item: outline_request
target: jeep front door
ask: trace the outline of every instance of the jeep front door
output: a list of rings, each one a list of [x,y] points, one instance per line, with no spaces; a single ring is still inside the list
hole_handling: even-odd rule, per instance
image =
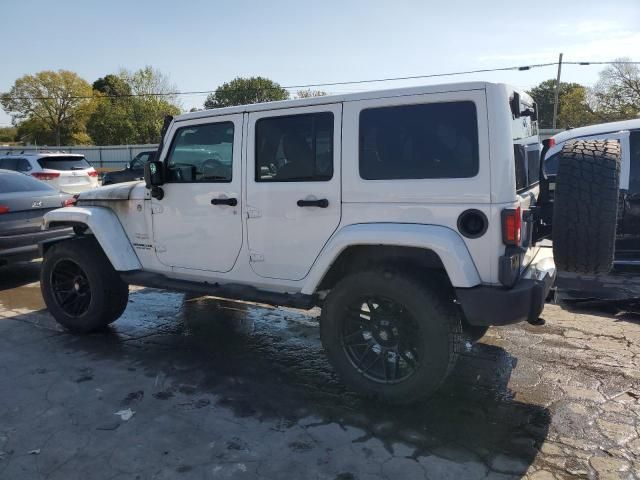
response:
[[[305,277],[324,245],[339,225],[341,216],[340,149],[342,105],[325,105],[254,113],[249,114],[247,145],[247,226],[251,268],[258,276],[281,279],[298,280]]]
[[[242,245],[241,184],[242,114],[217,117],[213,119],[198,119],[175,122],[167,136],[171,141],[164,155],[166,182],[162,187],[165,196],[161,199],[152,199],[152,210],[154,245],[159,261],[167,266],[178,268],[206,271],[227,272],[233,268]]]

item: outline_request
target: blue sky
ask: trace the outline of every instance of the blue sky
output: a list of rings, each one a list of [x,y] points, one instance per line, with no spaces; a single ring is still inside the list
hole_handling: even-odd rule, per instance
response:
[[[136,69],[149,64],[169,75],[180,91],[213,89],[236,76],[263,75],[286,85],[414,75],[557,61],[557,54],[562,51],[566,60],[605,61],[624,55],[640,61],[640,0],[577,1],[540,0],[536,2],[484,0],[413,1],[327,0],[305,6],[303,2],[286,0],[168,1],[127,1],[23,0],[4,3],[1,7],[3,48],[0,72],[0,91],[7,91],[18,76],[47,69],[70,69],[90,81],[123,68]],[[502,81],[527,88],[555,75],[554,66],[523,72],[497,72],[432,80],[393,82],[393,86],[472,80]],[[593,85],[602,66],[568,66],[563,69],[563,80]],[[325,87],[331,93],[387,88],[389,84]],[[201,106],[205,96],[182,96],[182,107]],[[10,123],[10,117],[0,110],[0,125]]]

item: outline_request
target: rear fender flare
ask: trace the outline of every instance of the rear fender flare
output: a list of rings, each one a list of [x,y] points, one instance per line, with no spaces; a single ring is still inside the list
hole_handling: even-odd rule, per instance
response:
[[[460,235],[451,229],[446,227],[434,225],[375,223],[376,224],[357,224],[346,226],[338,230],[325,246],[316,260],[303,286],[301,293],[306,294],[313,294],[331,266],[345,249],[351,246],[370,245],[384,245],[400,247],[408,247],[429,249],[436,253],[440,259],[453,286],[468,288],[480,284],[481,280],[472,257]]]

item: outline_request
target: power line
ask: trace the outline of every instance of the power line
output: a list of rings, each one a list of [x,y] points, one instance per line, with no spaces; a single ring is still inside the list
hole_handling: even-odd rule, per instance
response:
[[[500,71],[526,71],[535,68],[539,68],[553,66],[557,66],[559,62],[549,62],[529,65],[501,67],[461,71],[441,73],[371,79],[331,82],[305,84],[285,86],[235,90],[245,92],[262,91],[276,89],[290,90],[347,85],[353,85],[384,82],[436,78],[471,74],[497,72]],[[65,97],[65,99],[118,98],[141,97],[162,97],[196,95],[201,95],[215,93],[218,89],[210,90],[156,93],[136,93],[116,95],[109,95],[73,96]],[[572,62],[563,62],[564,65],[581,65],[579,66],[621,64],[640,65],[640,62],[632,61],[574,61]],[[40,97],[16,97],[6,96],[15,100],[56,100],[61,98],[52,96]]]

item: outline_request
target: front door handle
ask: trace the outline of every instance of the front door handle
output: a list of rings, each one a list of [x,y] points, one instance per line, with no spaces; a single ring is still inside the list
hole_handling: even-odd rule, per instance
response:
[[[300,207],[313,207],[326,208],[329,206],[329,202],[327,199],[309,200],[302,200],[302,199],[297,201],[297,205]]]
[[[211,204],[214,205],[220,205],[237,206],[238,202],[236,198],[217,198],[211,200]]]

